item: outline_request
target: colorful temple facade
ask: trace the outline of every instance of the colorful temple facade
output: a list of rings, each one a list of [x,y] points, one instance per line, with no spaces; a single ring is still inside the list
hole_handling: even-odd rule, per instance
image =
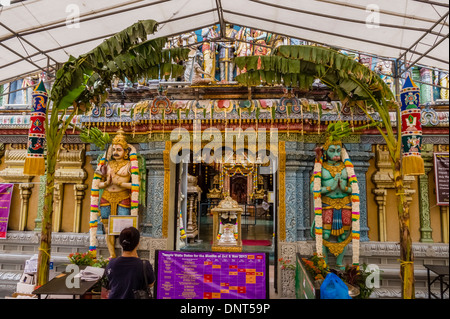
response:
[[[207,46],[193,49],[190,67],[198,62],[194,59],[200,51],[204,60],[202,69],[216,79],[211,84],[191,83],[194,72],[187,72],[184,78],[134,83],[113,83],[107,102],[94,108],[89,114],[75,116],[72,123],[87,127],[96,127],[112,136],[121,128],[137,151],[141,181],[138,225],[143,237],[140,247],[140,255],[153,261],[156,250],[210,250],[213,239],[211,210],[227,194],[243,208],[241,232],[244,250],[268,251],[275,265],[279,258],[294,260],[296,254],[311,255],[315,249],[311,229],[314,216],[310,185],[317,145],[325,142],[323,134],[329,123],[344,121],[353,126],[368,124],[369,119],[364,112],[356,112],[343,106],[325,85],[316,82],[308,92],[279,86],[247,88],[232,81],[237,71],[230,57],[250,48],[214,43],[218,48]],[[437,205],[433,153],[449,152],[449,115],[448,90],[437,88],[448,85],[448,75],[426,69],[414,69],[413,78],[420,83],[423,133],[422,156],[425,162],[425,176],[405,178],[411,216],[411,228],[415,260],[416,296],[427,298],[425,259],[439,265],[448,265],[449,248],[448,205]],[[383,271],[381,287],[376,289],[376,297],[400,297],[400,279],[398,275],[399,232],[393,176],[385,141],[377,130],[368,126],[365,130],[356,132],[343,141],[353,163],[360,188],[360,249],[361,263],[375,264]],[[0,102],[0,183],[14,183],[14,188],[6,238],[0,240],[0,287],[7,289],[14,287],[23,262],[37,252],[46,178],[22,175],[27,151],[27,139],[30,122],[30,102],[21,90],[19,94],[2,95]],[[57,267],[63,267],[69,253],[87,251],[89,246],[90,194],[95,169],[104,150],[82,142],[76,130],[69,129],[63,138],[58,158],[54,199],[52,259]],[[213,139],[206,131],[215,128],[225,143],[228,134],[237,138],[246,134],[241,145],[234,143],[227,149],[235,156],[238,151],[248,157],[259,151],[271,159],[269,164],[257,161],[251,165],[207,163],[201,153]],[[241,36],[240,32],[251,32],[252,37],[265,42],[249,50],[266,50],[293,40],[237,28],[228,30],[230,35]],[[275,279],[276,290],[281,297],[295,297],[294,273],[277,268]],[[180,141],[177,130],[189,133],[188,160],[176,164],[171,157],[171,151]],[[361,62],[379,71],[391,84],[389,61],[358,55]],[[191,37],[200,42],[212,36],[214,28],[172,39],[172,45],[188,45]],[[100,226],[98,234],[98,254],[107,257],[107,246]],[[393,128],[397,127],[396,113],[392,112],[390,117]],[[253,149],[250,140],[256,137],[263,140]],[[215,59],[205,53],[207,49],[217,53]],[[187,199],[184,208],[180,209],[181,198]],[[376,119],[378,115],[372,110],[366,110]],[[182,227],[187,239],[179,235]],[[350,263],[351,249],[345,259]],[[425,83],[438,83],[434,88]]]

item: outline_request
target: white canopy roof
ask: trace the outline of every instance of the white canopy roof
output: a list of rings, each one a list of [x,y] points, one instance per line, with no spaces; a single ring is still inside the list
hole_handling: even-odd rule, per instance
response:
[[[229,23],[253,28],[343,49],[364,52],[386,58],[400,59],[407,62],[448,71],[449,57],[448,22],[449,0],[269,0],[134,0],[130,1],[110,0],[38,0],[14,1],[10,5],[0,7],[0,84],[66,61],[70,55],[77,56],[91,50],[105,39],[140,20],[153,19],[160,23],[158,32],[151,37],[169,36],[200,29],[211,25]]]

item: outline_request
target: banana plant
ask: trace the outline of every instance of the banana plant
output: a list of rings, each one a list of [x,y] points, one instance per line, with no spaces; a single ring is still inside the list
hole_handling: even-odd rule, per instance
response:
[[[111,138],[107,132],[102,132],[99,128],[95,127],[89,128],[83,127],[80,132],[79,136],[81,140],[82,141],[89,144],[94,144],[101,150],[105,149],[107,145],[111,142]]]
[[[164,49],[167,38],[159,38],[148,40],[148,36],[157,31],[158,23],[153,20],[142,20],[121,31],[104,41],[94,49],[76,58],[71,56],[65,64],[57,72],[49,97],[52,106],[47,109],[45,125],[46,133],[46,185],[38,261],[38,272],[37,285],[43,285],[48,281],[51,249],[52,220],[53,212],[53,195],[57,157],[58,151],[63,137],[69,126],[74,125],[73,120],[76,115],[80,115],[90,111],[94,105],[102,105],[108,96],[107,89],[114,77],[123,80],[128,79],[132,81],[136,81],[141,78],[160,78],[177,77],[183,74],[183,66],[177,63],[188,58],[189,49],[182,48]],[[84,132],[86,140],[92,141],[104,147],[108,136],[94,136],[96,129],[91,129],[90,133]]]

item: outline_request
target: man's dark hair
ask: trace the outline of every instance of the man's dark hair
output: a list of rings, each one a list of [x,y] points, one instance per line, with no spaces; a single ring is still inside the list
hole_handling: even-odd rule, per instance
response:
[[[119,241],[124,251],[130,251],[134,250],[139,243],[140,239],[140,234],[138,230],[134,227],[129,227],[122,230],[119,236]]]

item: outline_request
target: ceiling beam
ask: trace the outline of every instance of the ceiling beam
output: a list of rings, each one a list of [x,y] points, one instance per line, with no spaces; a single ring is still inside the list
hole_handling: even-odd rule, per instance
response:
[[[416,47],[418,43],[429,34],[432,29],[433,29],[443,21],[441,20],[447,19],[449,14],[449,11],[446,11],[448,12],[444,15],[438,20],[418,39],[406,50],[400,55],[398,59],[400,60],[404,59],[402,58],[415,47]]]
[[[38,68],[38,69],[43,71],[46,72],[46,70],[42,67],[38,65],[34,62],[28,57],[26,57],[17,52],[0,42],[0,46],[4,47],[6,49],[16,55],[20,57],[22,61],[23,60],[24,60],[29,63]]]
[[[99,19],[105,17],[123,13],[140,9],[168,2],[173,0],[161,0],[152,3],[148,3],[129,8],[122,9],[108,13],[98,14],[107,10],[111,10],[111,8],[102,9],[97,11],[87,13],[84,17],[80,17],[78,21],[79,23]],[[17,32],[20,36],[25,36],[47,31],[54,29],[63,27],[67,27],[67,23],[66,19],[62,20],[57,21],[39,28],[34,27],[31,29],[22,30]],[[2,38],[1,41],[4,41],[14,37],[14,35]],[[130,3],[126,3],[118,7],[122,7],[126,5],[130,5]],[[142,0],[137,1],[141,2]]]
[[[417,64],[417,62],[424,58],[430,52],[435,48],[440,45],[443,41],[447,40],[449,36],[449,34],[447,34],[446,37],[443,38],[437,42],[429,49],[418,57],[415,61],[408,65],[404,71],[403,69],[401,74],[403,74],[406,72],[415,65]]]
[[[375,57],[385,60],[395,61],[397,59],[390,57],[382,56],[370,53],[349,48],[342,47],[334,45],[332,47],[339,50],[343,50],[359,54]],[[330,44],[324,43],[319,42],[314,40],[302,37],[294,36],[291,34],[277,32],[276,34],[284,37],[293,38],[304,41],[330,47]],[[433,70],[444,72],[449,72],[445,69],[427,66],[421,66]],[[448,62],[444,60],[428,55],[427,57],[431,59],[435,60],[439,62],[448,64]],[[243,27],[252,28],[256,27],[249,25],[244,25],[236,23],[231,23],[231,24]],[[266,29],[262,29],[258,27],[258,31],[259,30],[264,32],[273,33],[272,31]],[[421,53],[414,51],[410,51],[415,54],[420,55]]]
[[[434,1],[424,0],[412,0],[418,2],[425,3],[436,6],[440,6],[442,7],[449,8],[449,4],[448,3],[446,4]]]
[[[382,14],[399,17],[401,18],[414,20],[432,23],[436,22],[435,21],[434,19],[430,19],[422,17],[408,15],[395,12],[392,11],[380,10],[379,13]],[[348,7],[361,10],[365,12],[367,8],[363,5],[351,4],[346,2],[342,2],[334,0],[316,0],[314,1],[319,1],[325,3],[341,6],[346,7]],[[448,26],[448,23],[444,25]]]
[[[219,21],[220,27],[220,32],[221,38],[225,38],[226,36],[226,27],[223,15],[223,10],[221,0],[216,0],[216,6],[218,14]]]
[[[259,16],[253,16],[246,14],[228,10],[224,9],[224,13],[235,15],[252,19],[257,19],[257,20],[275,24],[277,25],[281,25],[297,29],[311,31],[311,32],[320,33],[337,37],[359,41],[364,43],[368,43],[391,48],[403,51],[408,49],[407,48],[400,46],[384,43],[379,42],[367,39],[354,37],[328,31],[323,31],[307,27],[304,27],[300,25],[288,23],[280,21],[277,21]],[[445,61],[438,58],[432,57],[428,58],[444,63],[448,63],[448,61]],[[291,35],[290,35],[290,37],[296,37]],[[316,41],[309,41],[317,43]],[[415,52],[419,55],[420,53]],[[330,45],[329,43],[325,45]]]
[[[259,0],[248,0],[256,3],[263,5],[288,11],[300,13],[308,15],[319,16],[319,17],[348,22],[357,24],[366,25],[368,21],[341,17],[335,15],[331,15],[318,12],[313,12],[301,9],[294,8],[280,5]],[[419,28],[399,25],[397,24],[389,24],[379,23],[380,28],[381,27],[406,30],[421,32],[428,32],[431,30],[424,28]],[[439,32],[433,32],[431,33],[438,36],[442,36]]]
[[[110,34],[104,35],[80,41],[57,47],[43,51],[37,52],[33,54],[29,55],[29,58],[42,54],[47,55],[49,53],[80,45],[86,43],[104,39],[109,38],[117,33],[112,33]],[[160,22],[160,24],[164,24],[171,21],[175,21],[189,18],[195,16],[210,13],[216,11],[216,9],[211,9],[193,14],[192,14]],[[208,27],[212,24],[201,26],[191,30],[185,30],[179,33],[168,35],[165,37],[170,37],[176,35],[197,30],[203,28]],[[9,63],[4,65],[0,65],[0,69],[20,62],[24,59],[22,58]],[[53,59],[52,60],[58,63],[61,63]],[[217,24],[216,22],[213,24]]]
[[[16,36],[18,39],[23,41],[29,45],[40,53],[44,55],[49,59],[50,59],[55,62],[58,62],[51,57],[47,55],[40,49],[29,41],[25,39],[7,26],[0,22],[0,26],[4,28]]]

